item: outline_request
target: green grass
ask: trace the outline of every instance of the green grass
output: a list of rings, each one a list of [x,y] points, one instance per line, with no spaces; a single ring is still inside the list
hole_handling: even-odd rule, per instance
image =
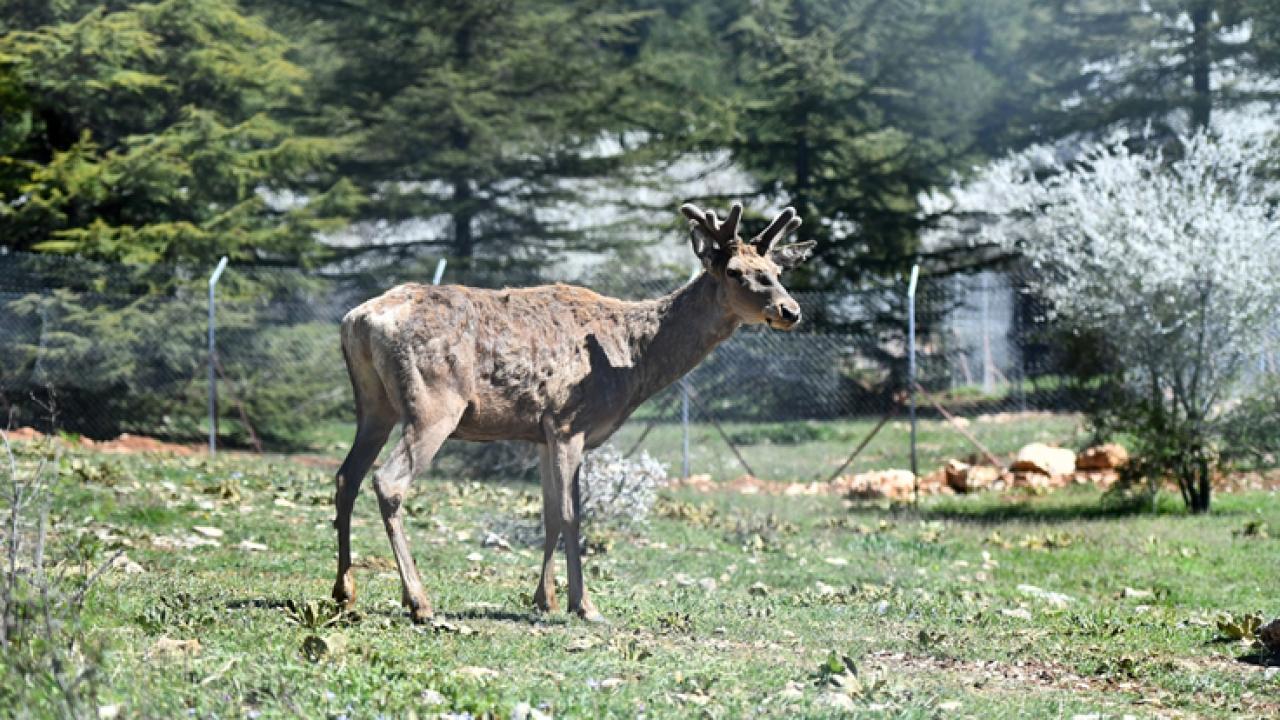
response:
[[[64,558],[76,536],[101,537],[98,558],[120,545],[145,573],[108,573],[90,593],[85,610],[86,643],[107,648],[97,704],[121,704],[124,717],[426,717],[447,711],[506,717],[522,702],[560,717],[828,717],[839,714],[822,699],[848,678],[841,655],[853,662],[861,690],[850,694],[852,714],[868,717],[1071,717],[1076,714],[1259,717],[1280,713],[1280,680],[1256,665],[1256,650],[1219,639],[1213,621],[1218,612],[1280,614],[1275,588],[1280,540],[1237,533],[1251,519],[1280,529],[1280,499],[1273,493],[1220,495],[1211,516],[1185,517],[1170,496],[1151,514],[1105,504],[1088,488],[1006,502],[993,495],[932,499],[917,514],[883,505],[854,505],[826,497],[668,496],[643,531],[595,529],[587,582],[610,625],[593,627],[562,615],[538,617],[529,610],[540,550],[521,541],[537,536],[538,489],[531,485],[455,483],[435,477],[420,479],[409,505],[411,543],[444,628],[414,628],[399,607],[400,588],[370,488],[356,508],[358,612],[326,627],[307,627],[293,607],[324,603],[332,584],[334,547],[329,475],[287,459],[123,457],[105,474],[66,472],[52,508],[54,559]],[[172,547],[167,538],[185,539],[196,525],[221,528],[220,546]],[[200,641],[198,655],[148,655],[161,638]],[[492,530],[511,538],[513,551],[483,548],[480,540]],[[1071,598],[1060,608],[1019,585],[1030,585]],[[58,713],[30,700],[19,707],[35,717]],[[313,660],[303,650],[319,647],[314,635],[334,650]],[[268,546],[266,553],[236,547],[245,539]],[[1124,598],[1125,587],[1154,593],[1150,598]]]
[[[826,480],[876,425],[878,419],[768,423],[728,422],[720,425],[758,476],[765,479],[804,482]],[[1025,445],[1036,441],[1078,448],[1088,443],[1080,415],[1034,413],[1008,417],[1000,421],[980,420],[969,422],[966,429],[993,453],[1009,458]],[[746,472],[719,432],[711,423],[690,423],[691,472],[695,474],[707,474],[718,480],[731,480]],[[947,421],[922,419],[918,424],[918,464],[922,474],[941,466],[949,459],[969,457],[979,451]],[[846,472],[910,467],[910,427],[904,416],[891,421],[872,440]],[[679,423],[657,423],[638,446],[678,473],[682,462],[682,428]],[[336,460],[343,457],[354,433],[351,425],[331,422],[314,430],[310,444],[317,451]],[[610,442],[623,451],[630,450],[646,429],[647,422],[633,420],[619,429]],[[450,444],[446,444],[440,463],[451,473],[459,470],[449,457]]]

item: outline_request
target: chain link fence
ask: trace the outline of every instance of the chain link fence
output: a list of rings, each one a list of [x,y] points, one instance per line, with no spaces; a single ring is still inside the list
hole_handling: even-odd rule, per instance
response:
[[[884,284],[846,295],[798,294],[807,328],[791,333],[744,327],[684,379],[643,404],[612,441],[623,453],[647,452],[671,468],[723,479],[749,473],[765,479],[806,481],[825,478],[887,413],[895,416],[851,469],[907,467],[906,412],[899,412],[906,386],[906,282]],[[104,439],[127,433],[183,443],[202,443],[208,432],[207,268],[111,265],[43,255],[0,254],[0,409],[10,426],[27,425]],[[406,266],[397,277],[230,267],[218,286],[216,355],[219,444],[249,450],[299,452],[342,458],[354,428],[351,394],[339,346],[338,324],[348,309],[403,280],[430,281],[434,263],[416,269]],[[1012,452],[1028,440],[1080,443],[1079,401],[1064,379],[1062,344],[1016,271],[921,279],[917,301],[921,434],[921,472],[975,450],[942,414],[954,414],[997,453]],[[498,288],[554,281],[578,282],[624,298],[656,297],[677,288],[686,276],[630,278],[618,273],[559,277],[550,269],[447,271],[443,281]],[[470,445],[451,441],[439,460],[444,473],[535,475],[533,451],[519,444]]]

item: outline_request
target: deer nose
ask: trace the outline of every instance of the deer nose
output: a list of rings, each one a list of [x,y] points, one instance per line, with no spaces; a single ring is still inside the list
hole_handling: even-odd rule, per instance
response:
[[[780,317],[785,321],[792,324],[798,323],[801,317],[801,312],[799,306],[794,301],[781,304],[778,309]]]

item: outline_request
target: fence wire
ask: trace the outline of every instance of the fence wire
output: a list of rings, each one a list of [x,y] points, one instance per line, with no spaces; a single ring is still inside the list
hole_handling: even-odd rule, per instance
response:
[[[73,432],[100,439],[128,433],[198,444],[208,433],[205,268],[119,266],[38,255],[0,254],[0,407],[11,424]],[[691,423],[682,425],[680,384],[661,392],[639,408],[613,440],[619,449],[650,453],[678,473],[687,431],[692,472],[727,478],[752,470],[767,479],[811,480],[826,476],[905,391],[905,283],[891,283],[844,295],[798,294],[807,328],[791,333],[744,327],[687,376]],[[217,317],[218,434],[223,446],[341,456],[351,438],[354,411],[339,344],[338,324],[347,310],[401,280],[278,269],[237,269],[232,265],[220,283]],[[917,303],[920,383],[941,403],[967,421],[997,424],[1019,417],[1045,418],[1044,433],[1078,433],[1078,400],[1069,393],[1052,327],[1014,270],[921,279]],[[491,287],[574,280],[625,298],[654,297],[673,290],[688,278],[559,277],[522,268],[518,272],[446,273],[445,281]],[[534,453],[518,444],[450,445],[441,460],[449,472],[514,475],[532,473]],[[899,421],[869,448],[864,467],[905,466],[905,434]],[[952,436],[936,441],[925,432],[922,469],[965,451]],[[923,422],[943,425],[930,404],[921,402]],[[416,279],[429,283],[430,267]]]

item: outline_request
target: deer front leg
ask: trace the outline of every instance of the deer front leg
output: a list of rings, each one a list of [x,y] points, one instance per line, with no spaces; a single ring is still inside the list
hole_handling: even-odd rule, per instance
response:
[[[575,500],[581,472],[581,451],[579,451],[578,460],[567,482],[561,485],[562,529],[565,539],[568,590],[570,611],[589,622],[604,622],[605,618],[596,610],[585,588],[581,558],[579,534],[581,520]]]
[[[604,620],[591,601],[585,589],[579,543],[580,522],[574,500],[574,489],[577,482],[586,438],[581,433],[563,437],[557,431],[549,417],[544,423],[554,482],[555,498],[560,518],[560,531],[564,536],[569,600],[569,611],[588,621],[599,622]],[[547,581],[544,564],[544,586]]]
[[[554,554],[561,534],[560,507],[556,487],[552,455],[547,445],[540,445],[539,452],[542,500],[542,517],[545,531],[544,550],[540,579],[534,594],[534,602],[537,609],[543,612],[550,612],[558,609],[555,584]]]

